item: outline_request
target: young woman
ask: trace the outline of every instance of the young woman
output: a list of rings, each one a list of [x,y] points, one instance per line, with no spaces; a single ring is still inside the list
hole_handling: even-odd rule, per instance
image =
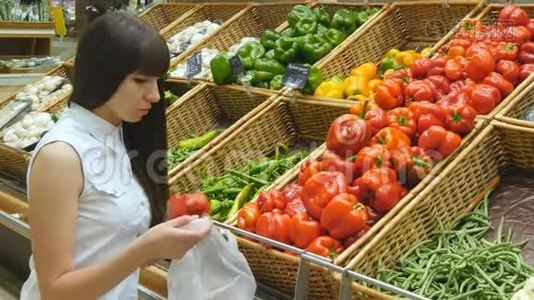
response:
[[[33,256],[30,260],[31,275],[22,288],[21,299],[137,299],[138,267],[156,259],[180,258],[201,239],[208,234],[209,230],[190,230],[181,228],[195,217],[182,217],[162,223],[165,213],[165,202],[168,197],[166,162],[165,111],[159,95],[158,81],[169,67],[169,53],[165,43],[157,33],[134,16],[124,13],[111,13],[95,20],[87,29],[78,44],[72,96],[69,100],[69,108],[54,127],[43,138],[36,147],[28,173],[28,188]]]

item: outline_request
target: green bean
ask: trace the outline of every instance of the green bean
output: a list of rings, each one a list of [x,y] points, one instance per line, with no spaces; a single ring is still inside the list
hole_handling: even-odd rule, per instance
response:
[[[464,293],[463,293],[454,297],[453,297],[448,300],[458,300],[466,298],[477,293],[481,292],[481,289],[477,289]]]

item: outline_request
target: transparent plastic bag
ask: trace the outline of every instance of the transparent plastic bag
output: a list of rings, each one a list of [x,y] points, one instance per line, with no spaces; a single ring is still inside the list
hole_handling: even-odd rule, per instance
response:
[[[184,299],[195,300],[250,300],[254,298],[256,287],[255,280],[246,260],[243,255],[239,252],[236,239],[225,230],[213,226],[209,235],[201,241],[193,248],[186,253],[182,259],[172,261],[168,272],[167,284],[169,300],[180,300]]]

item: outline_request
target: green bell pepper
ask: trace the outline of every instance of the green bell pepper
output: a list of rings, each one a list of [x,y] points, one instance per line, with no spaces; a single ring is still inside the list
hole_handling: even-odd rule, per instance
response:
[[[317,26],[317,34],[318,34],[324,37],[324,36],[327,32],[330,29],[324,25],[319,23]]]
[[[286,67],[277,61],[276,60],[262,59],[257,59],[253,68],[257,71],[265,72],[273,74],[270,77],[264,74],[261,74],[263,78],[258,78],[258,73],[256,73],[256,79],[260,80],[264,80],[268,78],[269,80],[273,78],[275,75],[284,74],[286,70]]]
[[[239,48],[238,53],[239,57],[244,68],[248,70],[253,68],[255,63],[256,59],[263,57],[265,53],[265,48],[260,44],[256,42],[252,41],[246,43],[241,47]]]
[[[325,39],[335,47],[336,46],[343,42],[347,37],[347,35],[343,32],[339,30],[332,28],[331,28],[327,30],[327,31],[323,36]]]
[[[316,7],[313,9],[313,13],[317,16],[317,21],[322,24],[326,26],[330,26],[331,20],[331,18],[327,10],[323,7]]]
[[[230,62],[229,58],[227,54],[221,52],[214,57],[210,62],[210,66],[212,74],[213,79],[216,84],[224,84],[233,82],[235,80]]]
[[[288,15],[287,19],[290,26],[290,27],[295,28],[295,26],[302,18],[306,18],[306,17],[310,18],[315,21],[317,21],[317,17],[310,8],[304,5],[295,5],[291,11]]]
[[[313,92],[324,80],[322,73],[319,68],[315,67],[316,66],[311,66],[308,75],[306,86],[310,88]]]
[[[308,34],[315,34],[317,31],[317,21],[314,20],[310,18],[301,18],[294,27],[297,36],[302,36]]]
[[[276,46],[274,50],[276,60],[284,64],[286,64],[295,60],[298,52],[298,44],[294,38],[284,36],[276,41],[275,46]]]
[[[396,60],[397,59],[393,56],[389,57],[386,57],[381,61],[380,66],[382,73],[390,69],[397,70],[402,69],[403,67],[403,65],[398,63]]]
[[[351,33],[358,28],[357,21],[357,15],[352,11],[348,9],[338,9],[335,13],[332,19],[331,27],[342,31],[347,35]]]
[[[364,11],[356,12],[358,11],[351,11],[354,13],[357,27],[359,27],[365,23],[368,18],[368,16],[366,12]]]
[[[327,54],[332,50],[332,45],[327,41],[319,35],[314,35],[310,34],[305,36],[301,40],[301,48],[302,58],[304,62],[312,64],[316,62]]]
[[[272,50],[267,51],[264,56],[264,58],[269,59],[275,59],[275,54],[274,49],[270,49]]]
[[[276,74],[269,71],[262,71],[254,70],[254,81],[270,81]]]
[[[281,36],[280,34],[272,30],[267,30],[262,33],[260,43],[264,48],[265,50],[274,49],[276,40],[278,40]]]
[[[295,31],[296,30],[290,27],[289,27],[287,28],[281,32],[281,34],[282,36],[293,37],[296,35]]]
[[[277,90],[283,89],[281,88],[283,87],[282,83],[284,75],[280,74],[275,76],[274,76],[270,82],[270,89]]]

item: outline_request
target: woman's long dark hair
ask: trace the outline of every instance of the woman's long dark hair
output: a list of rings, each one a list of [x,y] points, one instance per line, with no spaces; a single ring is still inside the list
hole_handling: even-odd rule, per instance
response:
[[[99,17],[88,26],[79,41],[75,62],[73,85],[73,92],[68,102],[76,103],[89,110],[99,107],[110,99],[126,76],[137,71],[145,75],[162,77],[167,72],[169,65],[169,52],[165,42],[155,30],[140,21],[136,16],[122,12],[113,12]],[[151,203],[152,226],[163,220],[165,213],[165,204],[169,194],[167,182],[166,152],[167,148],[165,110],[162,101],[152,105],[150,112],[140,122],[123,124],[123,133],[125,145],[129,153],[133,172],[143,188]]]

